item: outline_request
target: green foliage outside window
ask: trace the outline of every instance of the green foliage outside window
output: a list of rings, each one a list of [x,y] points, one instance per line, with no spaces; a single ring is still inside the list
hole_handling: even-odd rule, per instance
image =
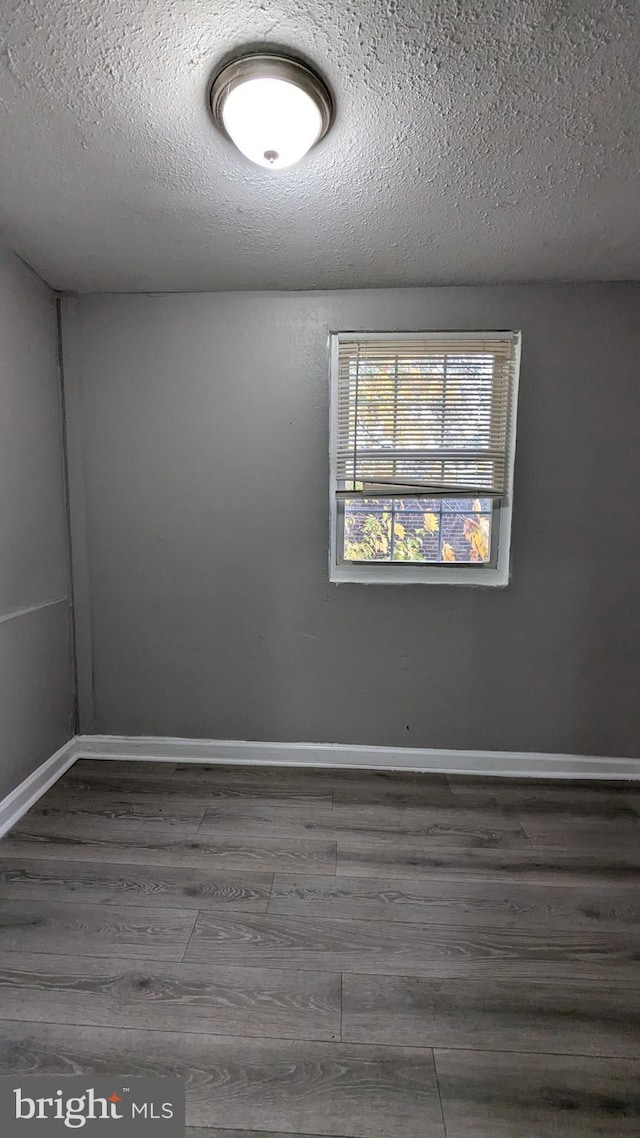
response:
[[[458,511],[448,513],[429,510],[418,513],[415,508],[418,504],[402,500],[368,501],[363,511],[362,504],[352,509],[348,503],[345,510],[345,531],[344,556],[347,561],[448,562],[486,563],[490,560],[491,546],[491,515],[486,506],[476,498],[471,504],[471,509],[463,514]]]

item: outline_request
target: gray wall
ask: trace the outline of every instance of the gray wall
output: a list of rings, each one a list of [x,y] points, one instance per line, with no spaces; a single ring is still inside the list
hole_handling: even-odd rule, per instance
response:
[[[55,298],[47,286],[12,253],[0,245],[0,675],[0,799],[73,735],[73,701],[68,568]]]
[[[635,284],[374,291],[319,294],[227,294],[90,296],[67,302],[64,344],[74,426],[72,442],[79,497],[86,496],[86,534],[77,509],[77,549],[86,537],[87,573],[80,640],[85,688],[82,710],[85,729],[119,733],[550,751],[633,756],[638,753],[638,552],[640,290]],[[506,590],[413,586],[333,586],[327,581],[328,330],[522,328],[523,343],[511,582]]]

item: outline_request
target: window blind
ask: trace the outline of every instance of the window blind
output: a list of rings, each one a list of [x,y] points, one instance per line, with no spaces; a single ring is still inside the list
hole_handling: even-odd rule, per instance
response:
[[[338,361],[336,455],[337,492],[341,496],[403,495],[508,497],[508,487],[512,392],[516,370],[518,335],[514,333],[436,334],[419,337],[338,337]]]

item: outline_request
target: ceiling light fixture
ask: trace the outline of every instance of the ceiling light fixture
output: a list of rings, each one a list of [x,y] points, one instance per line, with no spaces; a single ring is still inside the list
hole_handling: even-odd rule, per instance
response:
[[[291,57],[264,53],[240,57],[224,66],[213,79],[210,96],[212,114],[217,125],[253,163],[271,169],[281,169],[296,163],[325,135],[331,124],[333,113],[333,102],[327,85],[310,67]]]

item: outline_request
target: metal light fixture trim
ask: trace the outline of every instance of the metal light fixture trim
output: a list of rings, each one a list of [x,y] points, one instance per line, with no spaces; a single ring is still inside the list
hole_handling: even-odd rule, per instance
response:
[[[238,141],[232,137],[225,123],[224,112],[228,98],[234,90],[254,80],[275,80],[298,89],[308,96],[316,107],[319,117],[318,132],[306,148],[305,153],[319,142],[326,134],[333,120],[334,106],[330,90],[318,73],[305,63],[291,56],[264,52],[241,56],[224,65],[214,77],[210,92],[210,106],[214,122],[224,135],[238,146]],[[269,158],[269,150],[264,150],[262,161],[245,153],[247,157],[265,167],[282,168],[277,165],[279,154],[274,150]]]

